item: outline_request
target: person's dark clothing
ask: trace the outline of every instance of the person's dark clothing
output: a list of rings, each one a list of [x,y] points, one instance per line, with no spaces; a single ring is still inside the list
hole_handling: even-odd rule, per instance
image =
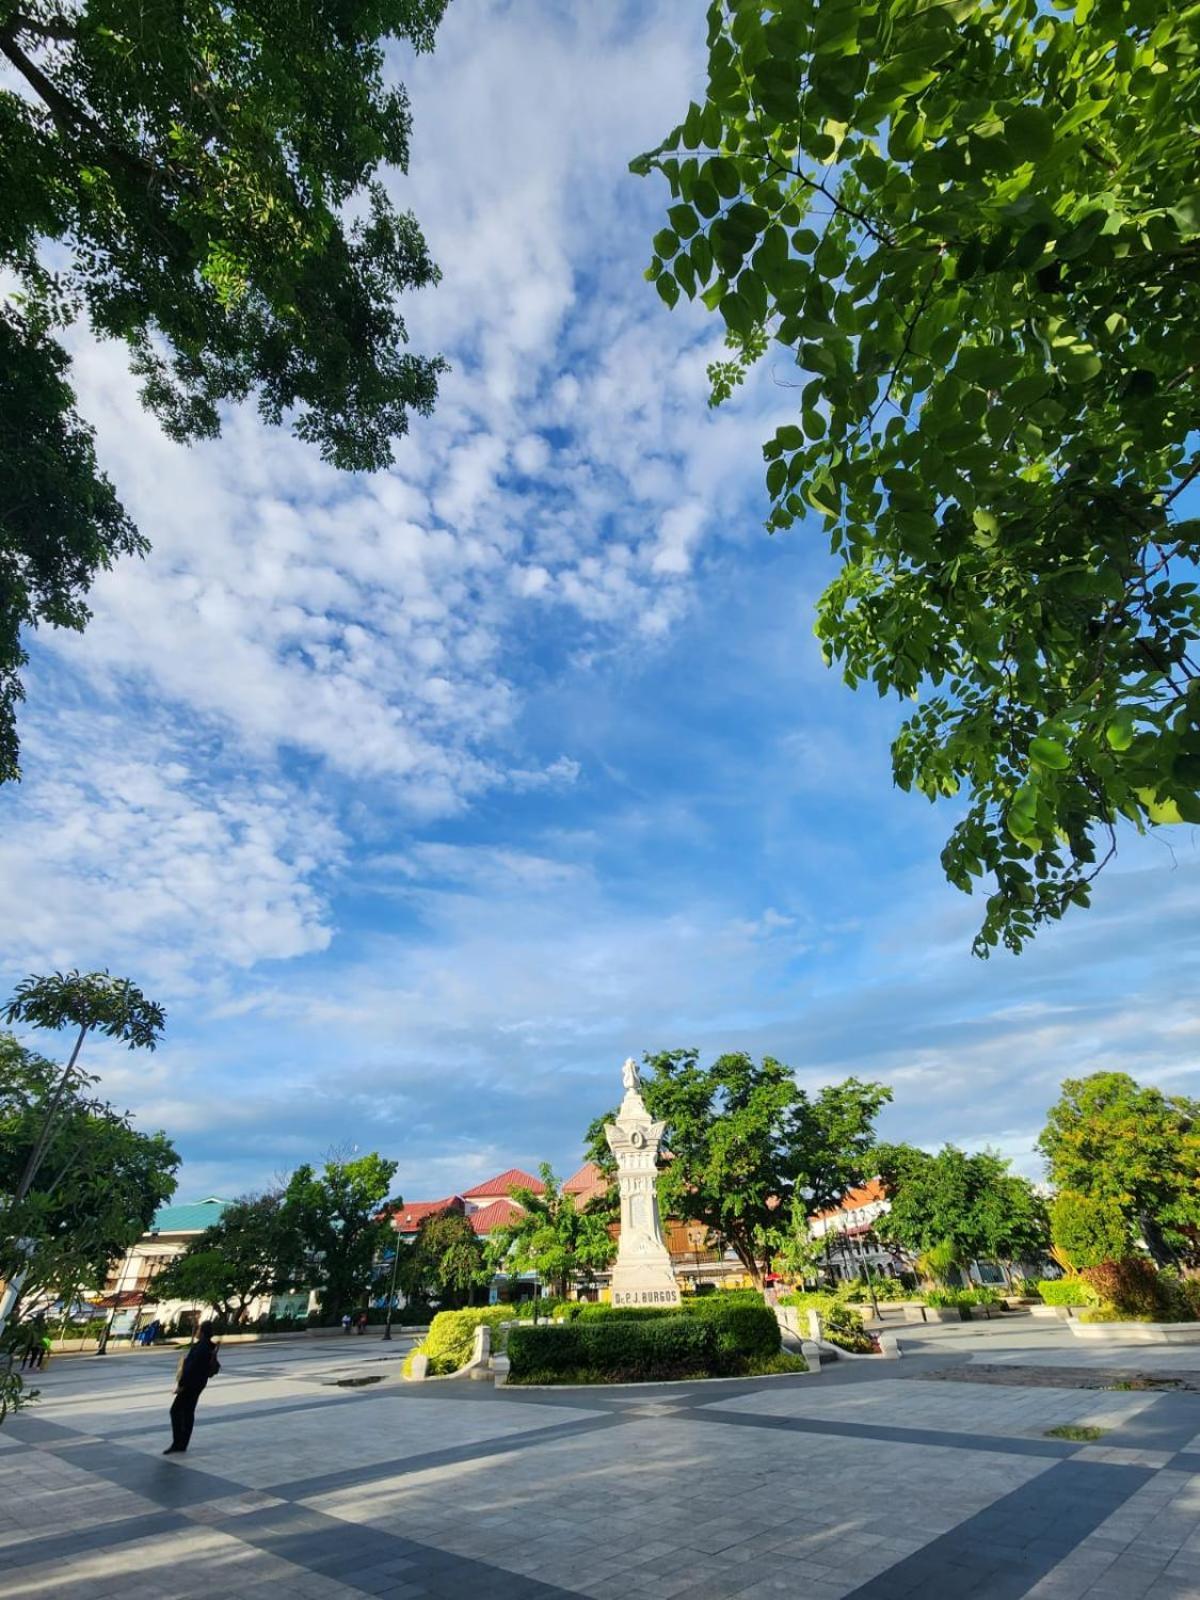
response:
[[[211,1339],[202,1339],[196,1341],[180,1361],[177,1373],[177,1393],[170,1410],[172,1430],[172,1452],[181,1453],[187,1450],[193,1428],[197,1403],[210,1378],[220,1370],[216,1349]]]
[[[219,1369],[216,1348],[211,1339],[200,1338],[194,1343],[180,1361],[177,1373],[177,1388],[195,1390],[197,1397],[206,1386],[209,1380]]]

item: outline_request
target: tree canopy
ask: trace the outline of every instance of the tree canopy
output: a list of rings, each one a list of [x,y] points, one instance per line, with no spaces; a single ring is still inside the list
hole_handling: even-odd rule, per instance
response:
[[[876,1161],[891,1205],[876,1227],[883,1237],[908,1251],[963,1267],[978,1258],[1007,1262],[1035,1258],[1049,1246],[1049,1227],[1045,1204],[1028,1181],[1010,1172],[1008,1162],[990,1150],[969,1154],[949,1144],[935,1155],[909,1145],[879,1146]]]
[[[1194,1254],[1200,1221],[1200,1102],[1181,1096],[1169,1096],[1119,1071],[1101,1071],[1081,1079],[1065,1079],[1059,1100],[1052,1106],[1038,1143],[1055,1186],[1097,1201],[1115,1202],[1132,1234],[1140,1235],[1158,1262],[1170,1261],[1172,1251]]]
[[[1050,1207],[1051,1233],[1055,1250],[1076,1272],[1108,1262],[1123,1260],[1135,1254],[1131,1227],[1118,1202],[1111,1198],[1093,1198],[1066,1188],[1056,1195]]]
[[[407,169],[411,124],[408,96],[384,72],[392,41],[429,50],[446,0],[348,0],[341,4],[190,0],[171,5],[120,0],[7,0],[0,4],[0,147],[4,157],[5,203],[0,221],[0,267],[15,286],[0,303],[0,781],[17,775],[16,707],[21,695],[22,629],[39,623],[82,629],[88,618],[86,595],[98,570],[146,547],[96,462],[92,431],[76,412],[60,333],[77,318],[128,346],[145,403],[175,440],[216,435],[221,403],[255,397],[266,421],[290,425],[337,467],[367,471],[386,465],[411,413],[430,411],[443,362],[410,352],[397,296],[438,278],[417,221],[391,204],[380,168]]]
[[[1192,435],[1200,397],[1200,154],[1192,130],[1200,111],[1200,42],[1191,10],[1146,0],[841,0],[714,0],[708,11],[708,94],[633,171],[665,176],[674,198],[647,273],[668,305],[696,296],[723,321],[730,352],[710,369],[713,403],[725,400],[753,363],[780,350],[796,365],[796,414],[764,444],[772,532],[813,516],[823,525],[839,568],[818,604],[816,628],[827,660],[840,662],[847,682],[918,700],[892,747],[895,781],[930,798],[957,796],[960,815],[941,857],[948,879],[967,893],[981,879],[991,888],[975,951],[1021,947],[1040,925],[1089,900],[1092,880],[1114,851],[1121,819],[1139,828],[1200,819],[1200,601],[1194,581],[1200,522],[1185,515],[1184,490],[1200,473]]]
[[[641,1092],[650,1115],[666,1123],[662,1146],[669,1155],[658,1177],[662,1214],[702,1223],[731,1249],[756,1281],[760,1281],[795,1200],[808,1213],[834,1203],[849,1187],[868,1176],[875,1116],[892,1095],[886,1086],[851,1078],[810,1095],[800,1089],[791,1070],[770,1056],[757,1063],[746,1053],[723,1054],[707,1067],[701,1065],[697,1049],[648,1054]],[[598,1119],[588,1132],[589,1154],[609,1171],[613,1162],[603,1145],[603,1123],[612,1117]]]
[[[295,1219],[284,1202],[283,1192],[243,1197],[226,1208],[219,1220],[208,1228],[154,1279],[154,1291],[160,1299],[188,1301],[201,1308],[215,1307],[227,1323],[241,1320],[252,1300],[304,1284],[308,1272]]]
[[[0,1279],[12,1280],[28,1264],[19,1302],[25,1306],[102,1288],[108,1269],[148,1228],[155,1212],[174,1193],[179,1156],[163,1133],[146,1134],[134,1130],[129,1118],[87,1092],[90,1081],[79,1074],[62,1095],[37,1179],[22,1200],[14,1199],[31,1150],[44,1128],[46,1103],[60,1079],[60,1067],[19,1044],[11,1034],[0,1034],[0,1193],[5,1207],[0,1235]]]
[[[296,1231],[306,1258],[308,1280],[320,1293],[322,1311],[328,1316],[359,1306],[371,1289],[375,1257],[389,1242],[390,1227],[387,1214],[402,1203],[399,1196],[388,1193],[398,1165],[374,1152],[360,1157],[330,1156],[319,1174],[307,1163],[294,1171],[284,1189],[283,1204],[290,1224]]]
[[[423,1218],[411,1246],[396,1242],[402,1253],[399,1269],[401,1285],[408,1299],[427,1300],[433,1298],[448,1306],[470,1303],[476,1289],[482,1288],[492,1276],[484,1264],[484,1249],[468,1218],[460,1211],[448,1209]]]
[[[610,1265],[616,1254],[616,1244],[609,1235],[606,1208],[578,1207],[573,1196],[564,1193],[549,1164],[542,1163],[538,1170],[544,1188],[540,1194],[525,1188],[514,1189],[511,1196],[523,1210],[520,1215],[494,1232],[488,1239],[487,1262],[493,1272],[508,1274],[534,1273],[560,1296],[565,1297],[574,1278],[586,1278]]]

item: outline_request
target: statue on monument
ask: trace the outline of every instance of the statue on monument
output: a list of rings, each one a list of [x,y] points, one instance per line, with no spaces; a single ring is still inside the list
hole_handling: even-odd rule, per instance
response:
[[[621,1210],[621,1224],[617,1256],[611,1280],[611,1298],[614,1305],[677,1306],[680,1296],[660,1218],[656,1189],[658,1154],[666,1124],[651,1117],[640,1096],[640,1072],[633,1058],[626,1059],[621,1070],[625,1096],[614,1121],[605,1126],[605,1136],[616,1161]]]

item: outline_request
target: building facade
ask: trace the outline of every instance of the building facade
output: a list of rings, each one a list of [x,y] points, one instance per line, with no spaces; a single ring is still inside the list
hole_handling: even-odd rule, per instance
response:
[[[539,1179],[521,1169],[511,1168],[490,1179],[441,1200],[412,1203],[394,1213],[394,1224],[401,1239],[412,1243],[424,1218],[449,1210],[463,1212],[482,1240],[517,1217],[522,1209],[512,1194],[521,1188],[540,1195],[545,1189]],[[666,1217],[664,1231],[675,1274],[681,1285],[690,1288],[706,1284],[734,1287],[749,1281],[735,1255],[715,1244],[704,1225]],[[608,1192],[610,1181],[598,1164],[588,1161],[563,1183],[561,1192],[581,1208]],[[536,1279],[529,1274],[509,1277],[497,1275],[489,1288],[490,1300],[527,1298],[536,1288]],[[602,1298],[608,1294],[610,1274],[601,1270],[575,1289],[581,1297]],[[619,1239],[620,1224],[615,1220],[608,1230],[615,1241]]]
[[[181,1255],[206,1229],[217,1223],[231,1202],[212,1195],[197,1202],[161,1206],[148,1230],[110,1270],[98,1308],[111,1314],[111,1333],[120,1338],[156,1320],[165,1327],[172,1325],[181,1332],[191,1331],[209,1312],[211,1308],[177,1300],[160,1301],[154,1290],[154,1281],[167,1265]],[[247,1308],[248,1321],[272,1313],[283,1316],[305,1315],[311,1301],[307,1290],[291,1294],[261,1297]]]
[[[891,1207],[880,1179],[873,1179],[848,1191],[837,1206],[817,1212],[809,1218],[810,1237],[823,1245],[826,1269],[837,1281],[854,1281],[871,1274],[883,1277],[895,1277],[912,1269],[912,1264],[903,1253],[885,1248],[878,1238],[877,1225]]]

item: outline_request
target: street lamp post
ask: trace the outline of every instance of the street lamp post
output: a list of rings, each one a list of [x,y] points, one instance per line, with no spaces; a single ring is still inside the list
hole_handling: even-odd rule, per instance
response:
[[[398,1231],[394,1219],[392,1224],[394,1233],[393,1248],[393,1263],[387,1310],[384,1331],[382,1337],[383,1341],[391,1341],[392,1337],[391,1327],[394,1308],[400,1251]]]

